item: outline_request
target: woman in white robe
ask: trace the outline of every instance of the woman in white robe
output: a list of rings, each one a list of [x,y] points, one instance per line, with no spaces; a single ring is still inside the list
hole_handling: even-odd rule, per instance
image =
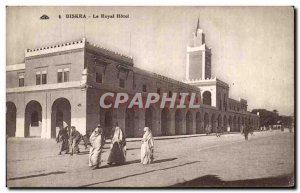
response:
[[[145,127],[144,130],[145,133],[144,133],[142,141],[141,150],[141,163],[144,164],[149,164],[153,162],[154,156],[153,157],[154,151],[154,139],[151,130],[147,127]]]
[[[98,126],[93,132],[90,137],[91,146],[89,156],[89,166],[93,168],[94,169],[98,168],[101,163],[101,152],[103,147],[105,143],[105,137],[104,139],[103,129],[102,129],[99,124]]]

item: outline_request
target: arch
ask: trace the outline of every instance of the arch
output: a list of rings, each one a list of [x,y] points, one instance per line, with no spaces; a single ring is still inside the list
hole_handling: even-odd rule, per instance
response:
[[[106,137],[111,137],[111,135],[113,124],[112,110],[106,110],[104,116],[104,129],[105,133],[104,131]]]
[[[126,137],[134,137],[134,132],[135,120],[134,122],[135,118],[135,113],[133,108],[128,108],[127,110],[126,108],[125,117],[125,133]]]
[[[170,124],[170,114],[169,109],[165,108],[164,108],[161,113],[161,135],[163,136],[167,135],[169,130]]]
[[[181,110],[177,109],[175,113],[175,135],[183,134],[182,128],[183,130],[182,121],[182,114]]]
[[[233,131],[237,131],[236,124],[236,116],[234,116],[233,119]]]
[[[186,114],[186,134],[192,134],[193,132],[193,116],[191,111],[188,111]]]
[[[56,125],[57,125],[63,122],[63,116],[64,118],[63,113],[61,110],[60,111],[59,109],[56,113]]]
[[[27,137],[41,137],[42,125],[42,107],[40,103],[34,100],[33,100],[29,102],[28,102],[25,109],[25,125],[24,136]]]
[[[6,135],[9,137],[14,137],[16,132],[16,111],[17,113],[16,105],[12,102],[6,102]]]
[[[208,113],[205,113],[204,118],[204,129],[206,129],[206,128],[209,124],[209,117]]]
[[[197,134],[204,133],[204,129],[202,128],[201,127],[201,116],[200,112],[197,112],[196,115],[196,132]]]
[[[223,125],[224,131],[227,131],[228,125],[227,119],[226,115],[224,115],[223,120]]]
[[[51,122],[51,138],[55,138],[59,130],[59,128],[66,126],[70,126],[71,122],[71,105],[68,99],[64,98],[59,98],[55,100],[52,105]]]
[[[218,127],[222,127],[222,117],[220,113],[218,116],[218,121],[217,119],[218,123]]]
[[[149,127],[151,131],[152,130],[153,131],[152,125],[153,117],[153,109],[150,105],[150,107],[146,109],[145,114],[145,126]]]
[[[39,126],[39,119],[38,112],[37,111],[33,111],[31,115],[31,119],[30,122],[31,126]]]
[[[259,124],[257,118],[255,118],[254,121],[254,125],[256,130],[259,129],[259,125],[257,124]]]
[[[241,131],[241,122],[240,117],[238,117],[237,126],[238,127],[237,130],[240,131]]]
[[[211,119],[211,124],[212,132],[215,132],[216,130],[216,118],[215,114],[212,114]]]
[[[203,104],[207,105],[211,105],[211,92],[207,91],[206,90],[203,94],[203,98],[202,96],[203,100]]]
[[[230,115],[228,120],[229,128],[229,132],[232,131],[233,131],[232,122],[232,117]]]

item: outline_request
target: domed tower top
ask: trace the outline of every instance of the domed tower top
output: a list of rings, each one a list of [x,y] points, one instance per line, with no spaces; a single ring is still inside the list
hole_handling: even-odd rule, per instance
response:
[[[193,45],[187,47],[186,74],[186,80],[199,79],[203,80],[212,78],[211,77],[211,49],[206,46],[205,39],[205,34],[204,34],[202,29],[200,29],[200,24],[199,19],[198,17],[197,25],[195,30],[193,33]]]
[[[204,34],[202,29],[200,29],[199,18],[198,19],[197,26],[195,31],[193,33],[193,41],[194,39],[193,45],[194,47],[198,47],[204,44],[205,44],[205,34]]]

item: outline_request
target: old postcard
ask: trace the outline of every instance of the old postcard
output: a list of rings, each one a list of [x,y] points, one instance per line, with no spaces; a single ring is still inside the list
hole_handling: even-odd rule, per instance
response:
[[[6,182],[8,188],[33,187],[111,187],[160,187],[179,188],[206,187],[295,187],[294,116],[294,7],[121,7],[116,7],[7,6],[6,11],[6,164],[7,171]]]

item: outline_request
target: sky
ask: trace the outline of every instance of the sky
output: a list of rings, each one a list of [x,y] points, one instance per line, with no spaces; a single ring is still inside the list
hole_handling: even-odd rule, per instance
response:
[[[264,108],[270,110],[278,110],[281,115],[290,115],[294,113],[294,11],[292,7],[184,7],[7,7],[6,12],[6,49],[6,65],[24,62],[24,49],[29,48],[36,48],[81,39],[85,36],[88,41],[134,57],[134,66],[180,80],[185,80],[186,49],[192,42],[192,33],[196,29],[198,17],[200,22],[200,27],[206,35],[206,45],[212,49],[212,76],[228,83],[230,87],[229,96],[234,99],[243,98],[248,100],[248,109]],[[94,15],[108,14],[129,14],[129,18],[116,19],[92,18]],[[87,18],[66,19],[66,14],[85,14]],[[38,19],[44,14],[48,15],[51,19],[45,20]]]

